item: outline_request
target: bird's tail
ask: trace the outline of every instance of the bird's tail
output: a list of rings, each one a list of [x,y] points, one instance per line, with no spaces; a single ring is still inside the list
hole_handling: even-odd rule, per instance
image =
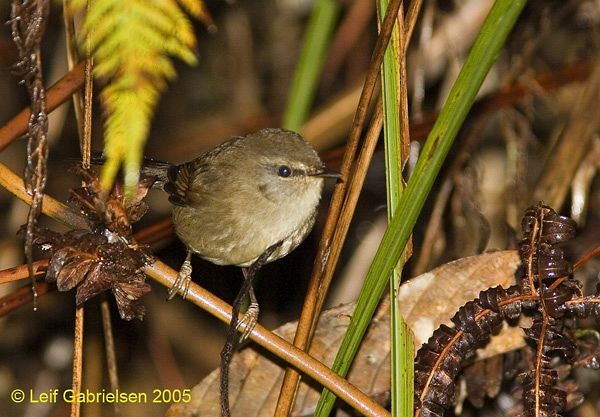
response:
[[[152,186],[156,188],[164,189],[165,184],[169,181],[168,174],[169,170],[175,166],[168,162],[147,157],[144,157],[140,172],[140,177],[155,177],[156,179]],[[93,151],[91,155],[91,165],[103,165],[106,161],[106,157],[102,151]]]

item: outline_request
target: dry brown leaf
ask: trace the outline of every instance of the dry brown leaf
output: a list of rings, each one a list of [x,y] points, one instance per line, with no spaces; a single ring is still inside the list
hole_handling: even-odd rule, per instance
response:
[[[247,348],[234,356],[230,372],[230,400],[232,416],[273,416],[283,377],[283,368],[273,360],[252,348]],[[380,313],[372,324],[365,341],[359,351],[348,379],[361,390],[382,403],[387,401],[389,393],[389,350],[389,321],[388,308],[382,308]],[[325,364],[331,366],[349,322],[355,304],[345,304],[324,312],[321,316],[311,348],[310,354]],[[192,389],[192,401],[187,404],[180,403],[171,407],[167,413],[167,417],[187,417],[216,416],[220,415],[219,394],[219,371],[215,370]],[[311,416],[321,393],[321,387],[303,378],[291,416]],[[280,327],[274,332],[290,342],[293,338],[297,322],[291,322]]]
[[[467,257],[445,264],[408,281],[400,287],[398,298],[401,312],[414,333],[415,346],[416,350],[432,335],[434,330],[442,324],[454,327],[450,319],[463,304],[478,297],[481,291],[500,285],[505,288],[515,284],[514,274],[520,262],[517,252],[512,250],[494,252]]]
[[[451,324],[450,319],[460,306],[478,296],[480,291],[499,285],[506,287],[514,284],[514,274],[520,262],[517,251],[499,251],[465,258],[446,264],[410,280],[401,286],[399,297],[402,312],[408,324],[415,332],[415,344],[417,348],[426,340],[441,323]],[[230,378],[230,392],[232,416],[273,416],[283,376],[283,368],[270,357],[266,357],[252,348],[248,348],[235,355],[231,365]],[[381,403],[388,401],[390,385],[389,353],[390,349],[388,307],[382,306],[363,343],[349,375],[349,381]],[[348,325],[354,306],[346,304],[324,312],[320,319],[310,352],[312,356],[329,366],[331,365]],[[215,370],[192,389],[192,399],[190,403],[173,405],[167,413],[168,417],[198,417],[219,415],[219,371]],[[304,379],[300,386],[292,416],[311,416],[321,392],[320,387],[308,384]],[[500,353],[519,347],[522,342],[522,331],[518,329],[517,335],[511,334],[506,338],[502,334],[493,337],[491,345],[497,345],[496,338],[501,338],[500,343],[494,351]],[[297,322],[284,324],[274,332],[290,342],[293,338]]]

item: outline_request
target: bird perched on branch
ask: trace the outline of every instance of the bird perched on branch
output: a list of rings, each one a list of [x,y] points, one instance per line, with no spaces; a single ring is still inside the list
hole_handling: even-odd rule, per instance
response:
[[[144,162],[144,172],[158,177],[156,184],[169,193],[169,200],[173,205],[172,218],[176,234],[187,247],[188,254],[175,283],[169,292],[170,299],[179,291],[185,296],[191,277],[191,254],[195,253],[201,257],[217,265],[235,265],[247,269],[257,262],[262,265],[285,256],[301,243],[313,227],[325,177],[341,178],[339,173],[326,169],[316,152],[301,136],[288,130],[269,128],[244,136],[230,139],[189,162],[178,165],[157,161]]]
[[[145,160],[141,174],[156,177],[155,185],[169,193],[169,200],[173,205],[172,216],[175,232],[187,248],[187,256],[168,295],[169,300],[180,292],[185,299],[191,279],[191,258],[192,252],[217,265],[234,265],[242,267],[245,280],[233,304],[233,313],[227,342],[222,352],[222,410],[224,415],[229,415],[227,384],[228,365],[233,351],[235,330],[241,323],[245,324],[242,340],[249,335],[257,322],[259,307],[252,286],[252,280],[256,272],[265,264],[286,256],[304,240],[313,227],[325,177],[340,178],[340,174],[327,169],[311,145],[296,133],[287,130],[270,128],[240,137],[234,137],[188,162],[179,165],[153,160]],[[250,305],[242,319],[238,322],[238,312],[245,295],[250,296]]]
[[[191,278],[191,254],[195,253],[216,265],[236,265],[243,268],[245,281],[233,304],[233,313],[227,342],[221,354],[221,406],[223,415],[229,415],[228,394],[228,367],[233,350],[235,329],[242,323],[246,324],[242,340],[250,334],[258,319],[259,307],[252,286],[252,280],[257,270],[267,263],[285,256],[304,240],[313,227],[325,177],[340,178],[340,174],[327,169],[311,145],[296,133],[281,129],[264,129],[242,137],[236,137],[208,151],[192,161],[179,165],[164,164],[157,173],[158,182],[170,194],[169,199],[174,205],[172,218],[176,233],[186,246],[188,253],[175,282],[169,293],[169,300],[179,291],[185,298]],[[241,302],[247,293],[250,298],[250,306],[240,322],[236,323]]]

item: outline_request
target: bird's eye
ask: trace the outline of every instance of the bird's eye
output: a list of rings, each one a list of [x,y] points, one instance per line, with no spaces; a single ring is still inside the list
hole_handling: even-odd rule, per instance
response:
[[[292,171],[290,167],[283,165],[278,168],[278,175],[281,177],[288,177],[291,175]]]

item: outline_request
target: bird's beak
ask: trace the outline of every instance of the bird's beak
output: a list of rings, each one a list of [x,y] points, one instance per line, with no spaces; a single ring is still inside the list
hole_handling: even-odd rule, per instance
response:
[[[335,178],[339,180],[342,180],[342,176],[339,172],[325,168],[322,168],[321,170],[311,175],[326,178]]]

